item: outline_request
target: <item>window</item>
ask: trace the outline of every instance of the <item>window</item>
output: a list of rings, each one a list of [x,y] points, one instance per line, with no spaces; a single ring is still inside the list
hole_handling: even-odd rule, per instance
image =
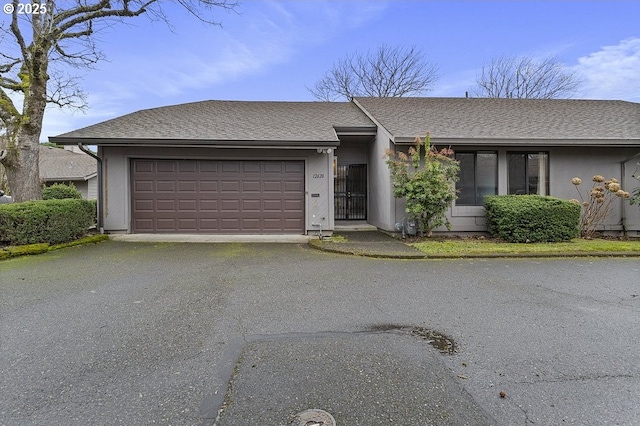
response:
[[[456,188],[458,192],[457,206],[473,206],[484,205],[484,196],[497,194],[497,152],[493,151],[478,151],[476,152],[456,152],[455,156],[460,164],[459,180],[456,184]]]
[[[549,177],[548,152],[507,152],[508,168],[508,194],[526,194],[549,195]]]

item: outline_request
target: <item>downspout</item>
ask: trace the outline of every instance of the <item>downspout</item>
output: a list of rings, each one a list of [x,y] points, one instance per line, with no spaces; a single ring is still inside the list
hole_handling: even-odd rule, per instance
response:
[[[626,159],[621,162],[621,186],[624,190],[626,187],[627,182],[626,175],[626,163],[636,158],[640,158],[640,153],[639,153],[627,159]],[[626,214],[627,208],[625,200],[621,199],[622,204],[621,211],[621,223],[623,230],[623,234],[626,238],[627,234],[627,227],[626,220],[627,222]],[[640,162],[638,162],[636,166],[640,167]],[[635,174],[631,176],[635,178]]]
[[[626,204],[624,197],[620,197],[621,205],[621,222],[623,234],[624,237],[627,237],[627,233]],[[626,171],[625,160],[621,164],[621,188],[625,189],[626,179]]]
[[[103,177],[103,163],[101,158],[88,149],[84,147],[82,143],[78,143],[78,148],[83,152],[96,159],[99,165],[97,170],[98,188],[97,217],[97,227],[100,234],[104,234],[103,221],[103,187],[102,183]]]

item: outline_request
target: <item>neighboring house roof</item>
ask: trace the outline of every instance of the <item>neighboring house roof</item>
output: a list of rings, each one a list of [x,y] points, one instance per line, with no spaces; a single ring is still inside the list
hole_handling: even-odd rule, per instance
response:
[[[609,143],[613,145],[637,145],[640,141],[640,104],[622,101],[594,100],[553,100],[477,98],[355,98],[355,103],[363,108],[371,118],[388,131],[396,143],[408,143],[429,131],[432,138],[449,141],[471,140],[475,143],[512,143],[521,140],[572,145]]]
[[[209,144],[213,142],[226,144],[255,145],[275,144],[280,145],[293,145],[317,143],[340,144],[335,129],[367,128],[375,131],[375,126],[360,109],[350,102],[331,103],[327,102],[208,101],[204,101],[143,110],[54,137],[49,139],[58,143],[82,142],[88,144],[103,144],[134,143],[139,144],[163,142],[169,144]]]
[[[39,161],[40,178],[45,181],[70,181],[87,180],[97,175],[97,161],[93,158],[86,154],[74,152],[64,149],[46,146],[40,146]]]

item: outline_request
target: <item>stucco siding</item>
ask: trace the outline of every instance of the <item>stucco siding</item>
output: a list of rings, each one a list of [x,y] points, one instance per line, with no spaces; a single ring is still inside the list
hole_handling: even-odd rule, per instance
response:
[[[394,228],[395,218],[394,211],[395,201],[392,192],[390,172],[386,164],[385,155],[386,151],[392,147],[390,140],[390,135],[383,128],[378,128],[376,139],[369,153],[369,157],[368,162],[370,183],[369,186],[369,198],[368,223],[382,229],[392,231]]]

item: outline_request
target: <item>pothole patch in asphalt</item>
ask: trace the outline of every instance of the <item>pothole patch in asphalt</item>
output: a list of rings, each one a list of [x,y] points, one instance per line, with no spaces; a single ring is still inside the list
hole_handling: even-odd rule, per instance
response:
[[[370,332],[397,332],[411,335],[419,338],[425,341],[441,353],[450,355],[454,354],[457,348],[457,345],[454,339],[439,331],[423,327],[395,324],[379,324],[367,328],[365,331]]]

